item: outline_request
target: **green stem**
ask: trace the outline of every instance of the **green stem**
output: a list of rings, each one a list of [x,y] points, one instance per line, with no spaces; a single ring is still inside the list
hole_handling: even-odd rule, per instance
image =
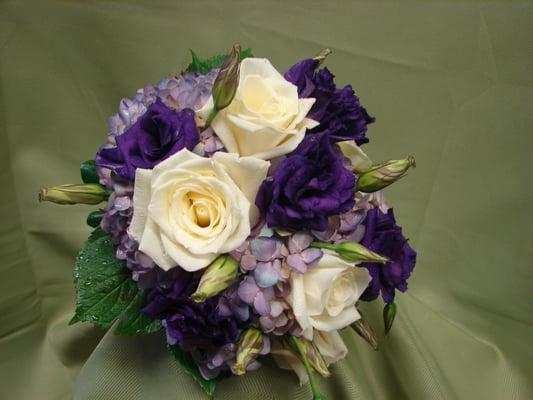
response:
[[[309,247],[333,250],[335,251],[336,247],[335,245],[330,243],[316,242],[312,242]]]
[[[205,128],[209,127],[214,119],[218,113],[219,110],[215,107],[211,110],[211,111],[208,116],[205,124]]]
[[[304,365],[307,374],[309,379],[309,381],[313,395],[313,400],[326,400],[326,397],[320,393],[313,373],[313,369],[310,364],[307,358],[305,350],[302,346],[304,346],[300,340],[294,338],[290,336],[289,341],[291,341],[294,348],[298,353],[300,359]]]

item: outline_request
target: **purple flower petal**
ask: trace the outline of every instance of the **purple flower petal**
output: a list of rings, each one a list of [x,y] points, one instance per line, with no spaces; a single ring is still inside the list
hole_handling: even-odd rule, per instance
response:
[[[249,271],[253,270],[256,266],[257,265],[257,261],[254,255],[250,255],[246,254],[241,257],[240,262],[242,269]]]
[[[250,249],[252,253],[258,261],[266,262],[274,259],[280,257],[281,253],[281,242],[276,239],[268,237],[259,237],[251,241],[250,245]]]
[[[257,285],[253,277],[247,276],[245,280],[240,283],[238,290],[238,295],[241,300],[248,304],[252,304],[260,291],[260,289]]]
[[[259,322],[261,327],[263,331],[267,333],[273,331],[275,328],[274,320],[270,317],[266,316],[262,316],[259,318]]]
[[[298,254],[292,254],[288,256],[286,260],[288,265],[295,271],[301,274],[305,273],[307,271],[308,267],[303,258],[301,254],[297,253]]]
[[[259,292],[257,296],[255,298],[253,303],[255,309],[260,315],[264,316],[268,316],[270,313],[271,309],[269,300],[267,300],[262,292]]]
[[[321,249],[313,248],[307,248],[309,249],[304,250],[301,254],[303,261],[307,264],[308,268],[310,268],[315,265],[320,259],[323,255],[323,253]]]
[[[260,355],[265,355],[269,353],[270,353],[271,345],[271,343],[269,338],[267,335],[263,335],[263,348],[260,353]]]
[[[291,254],[298,253],[302,252],[304,249],[308,248],[312,241],[313,241],[313,237],[309,234],[304,232],[297,232],[289,238],[288,245],[289,250]]]
[[[272,286],[276,284],[280,278],[281,264],[279,260],[275,260],[272,262],[258,262],[256,267],[254,271],[254,275],[257,285],[261,288],[267,288]]]

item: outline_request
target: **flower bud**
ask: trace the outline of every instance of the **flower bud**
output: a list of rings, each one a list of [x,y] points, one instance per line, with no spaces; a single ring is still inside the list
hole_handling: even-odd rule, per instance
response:
[[[236,375],[241,375],[245,374],[247,367],[256,359],[263,349],[264,345],[264,341],[262,332],[255,328],[250,328],[241,334],[238,345],[236,356],[236,362],[231,371]]]
[[[88,184],[69,184],[57,186],[49,188],[42,188],[39,193],[39,201],[48,201],[63,205],[82,204],[98,204],[105,200],[109,197],[109,192],[102,186],[99,184],[92,183]]]
[[[363,317],[351,324],[350,327],[360,336],[376,351],[379,349],[377,336],[376,334],[368,322]]]
[[[207,267],[200,280],[198,287],[195,292],[191,297],[195,302],[200,303],[228,288],[235,280],[237,276],[239,267],[238,262],[229,255],[225,254],[218,257]]]
[[[389,334],[388,333],[392,327],[393,322],[395,318],[397,310],[397,305],[393,302],[391,303],[387,303],[384,308],[383,311],[383,317],[385,328],[385,334]]]
[[[101,221],[103,217],[103,210],[92,211],[87,217],[86,221],[88,225],[94,228],[95,228],[100,225]]]
[[[374,252],[373,252],[362,245],[356,242],[343,242],[336,245],[336,251],[340,257],[348,261],[357,262],[364,262],[387,263],[389,259]]]
[[[212,92],[214,103],[214,107],[218,111],[228,106],[232,101],[237,89],[239,77],[240,54],[241,50],[240,45],[235,44],[223,63],[213,85]]]
[[[407,156],[406,158],[398,160],[391,160],[375,165],[359,174],[355,190],[370,193],[378,191],[393,183],[403,177],[411,166],[416,167],[414,156]]]
[[[316,346],[313,342],[305,341],[306,347],[307,357],[309,362],[315,371],[317,371],[320,375],[324,377],[328,377],[331,375],[328,369],[325,361],[322,355]]]
[[[332,50],[328,48],[326,48],[322,50],[314,57],[313,56],[313,60],[317,60],[318,62],[318,67],[332,52]]]
[[[356,242],[351,242],[347,241],[336,244],[317,242],[312,242],[310,247],[323,248],[335,251],[342,259],[351,262],[363,262],[386,263],[390,261],[387,257],[382,256],[368,249],[362,245]]]

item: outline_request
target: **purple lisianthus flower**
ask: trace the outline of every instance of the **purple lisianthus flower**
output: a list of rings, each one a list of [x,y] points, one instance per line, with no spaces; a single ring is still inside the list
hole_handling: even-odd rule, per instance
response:
[[[285,78],[297,86],[298,92],[300,98],[312,97],[316,100],[307,117],[320,122],[318,126],[310,130],[310,134],[323,132],[327,134],[332,141],[354,140],[359,145],[369,142],[366,136],[367,125],[375,121],[361,104],[350,85],[346,85],[342,88],[337,88],[334,82],[334,75],[326,68],[315,71],[319,64],[318,60],[307,59],[299,62],[290,68],[285,74]]]
[[[191,150],[199,141],[199,136],[194,117],[194,111],[187,109],[178,112],[169,108],[158,98],[134,124],[126,130],[123,134],[116,136],[116,147],[103,147],[97,152],[96,162],[98,166],[108,168],[115,171],[119,175],[130,180],[134,180],[136,168],[142,168],[151,169],[162,161],[184,148]]]
[[[396,288],[402,292],[407,291],[407,281],[416,263],[416,253],[410,246],[407,239],[402,234],[402,230],[396,223],[392,208],[385,213],[376,208],[369,210],[365,221],[366,229],[364,237],[360,244],[379,254],[387,257],[391,260],[388,264],[363,263],[362,266],[367,268],[372,278],[370,284],[361,297],[362,300],[371,301],[377,298],[380,292],[384,301],[389,304],[394,301],[395,293]]]
[[[218,347],[229,343],[233,343],[237,341],[242,331],[249,325],[248,321],[243,321],[235,315],[221,315],[218,309],[219,296],[214,296],[201,303],[196,303],[189,298],[195,290],[199,281],[197,274],[192,274],[181,270],[173,281],[168,283],[162,283],[149,292],[147,304],[143,310],[146,315],[155,320],[162,320],[167,331],[168,339],[175,343],[179,343],[184,348],[191,348],[195,347],[206,348]]]
[[[355,202],[353,191],[355,184],[355,177],[353,173],[344,167],[342,157],[338,154],[325,134],[317,134],[306,137],[294,152],[279,165],[274,174],[262,183],[256,198],[256,204],[266,218],[267,226],[300,230],[304,229],[322,231],[328,228],[328,216],[350,211]]]

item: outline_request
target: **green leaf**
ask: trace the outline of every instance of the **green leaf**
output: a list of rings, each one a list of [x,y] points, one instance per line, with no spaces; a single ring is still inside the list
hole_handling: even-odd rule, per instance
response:
[[[189,354],[182,351],[180,349],[177,345],[169,345],[168,347],[170,351],[174,357],[187,373],[191,375],[194,380],[199,384],[209,397],[209,399],[213,399],[216,385],[219,379],[207,380],[203,378],[199,371],[197,366]]]
[[[87,216],[88,217],[86,221],[88,225],[94,228],[98,227],[99,226],[103,216],[103,211],[101,210],[97,210],[92,212]]]
[[[95,160],[87,160],[81,164],[80,170],[82,181],[87,184],[88,183],[99,183],[99,178],[96,172],[96,167]]]
[[[118,318],[123,311],[127,309],[135,298],[138,292],[137,286],[123,262],[115,259],[115,247],[110,236],[98,227],[91,235],[84,245],[77,258],[75,265],[75,281],[77,296],[76,312],[69,324],[81,321],[89,321],[107,328]]]
[[[189,50],[191,51],[192,60],[190,64],[186,67],[186,72],[195,72],[201,74],[206,74],[210,71],[215,68],[220,68],[227,54],[216,55],[209,58],[205,59],[200,58],[193,50]],[[252,50],[249,48],[242,51],[240,57],[242,61],[245,58],[253,57]]]
[[[135,298],[122,315],[114,334],[121,335],[142,335],[154,333],[162,329],[161,321],[157,320],[153,320],[143,313],[142,310],[146,303],[146,292],[139,292]]]

